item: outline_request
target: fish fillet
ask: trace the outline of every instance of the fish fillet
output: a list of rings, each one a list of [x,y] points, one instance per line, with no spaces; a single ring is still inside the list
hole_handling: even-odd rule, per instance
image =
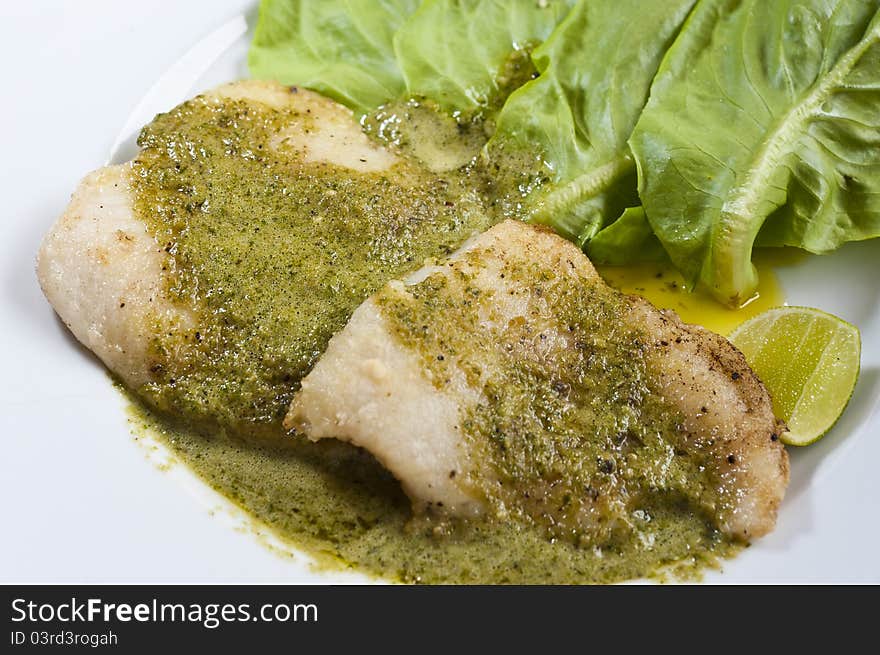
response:
[[[560,532],[610,538],[660,502],[682,503],[705,516],[723,533],[742,541],[771,531],[788,481],[788,459],[777,435],[786,427],[774,417],[769,396],[742,356],[727,340],[702,328],[682,323],[672,311],[659,311],[641,297],[625,296],[607,287],[580,249],[547,230],[508,220],[474,239],[443,263],[424,268],[404,281],[393,282],[359,306],[343,331],[337,334],[294,398],[285,423],[314,439],[337,438],[367,449],[399,479],[417,510],[467,516],[488,513],[503,517],[516,514]]]
[[[149,353],[151,341],[162,331],[190,332],[198,324],[197,307],[169,298],[163,272],[174,266],[173,256],[153,237],[135,211],[132,181],[132,162],[100,169],[83,178],[64,213],[45,236],[37,257],[37,275],[45,295],[73,335],[96,355],[129,386],[135,389],[150,380],[151,369],[156,366]],[[292,109],[295,115],[308,115],[307,127],[296,119],[279,128],[270,144],[282,156],[300,162],[323,162],[361,174],[387,170],[397,162],[395,154],[368,141],[347,108],[304,89],[257,81],[243,81],[221,86],[203,95],[207,102],[242,101],[280,109]]]

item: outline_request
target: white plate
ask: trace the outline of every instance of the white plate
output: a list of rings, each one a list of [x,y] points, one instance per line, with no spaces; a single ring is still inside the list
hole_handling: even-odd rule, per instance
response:
[[[4,537],[0,542],[0,582],[337,582],[366,580],[357,574],[316,574],[309,569],[307,556],[289,552],[264,534],[259,536],[236,509],[179,466],[166,467],[167,453],[130,437],[121,400],[98,362],[73,341],[41,296],[33,274],[33,260],[41,235],[60,213],[79,176],[107,161],[126,161],[133,154],[136,131],[154,115],[211,86],[247,75],[245,57],[256,12],[250,3],[232,0],[197,7],[160,0],[146,10],[98,0],[77,5],[77,14],[59,17],[50,3],[38,3],[21,19],[41,22],[47,47],[16,69],[20,105],[3,107],[3,125],[15,125],[10,151],[20,164],[11,178],[4,179],[4,195],[12,209],[2,226],[3,276],[0,322],[3,328],[2,423],[3,448],[0,463]],[[807,450],[790,449],[793,476],[776,531],[706,578],[710,582],[880,582],[880,563],[875,555],[880,529],[876,504],[880,500],[878,418],[874,410],[880,400],[880,288],[876,274],[880,240],[843,247],[838,253],[779,270],[787,302],[823,308],[856,324],[863,334],[862,375],[848,410],[831,434]],[[18,28],[4,36],[5,61],[18,61],[32,43]],[[98,154],[119,123],[125,125],[103,158]],[[51,74],[53,87],[39,86]]]

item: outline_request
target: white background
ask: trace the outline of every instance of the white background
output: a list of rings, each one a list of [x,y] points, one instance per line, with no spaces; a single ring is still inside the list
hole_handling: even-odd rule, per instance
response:
[[[5,85],[0,112],[2,136],[0,247],[0,518],[0,582],[274,582],[327,581],[310,573],[304,558],[274,553],[217,500],[185,477],[160,470],[128,433],[121,401],[99,364],[68,336],[41,295],[34,273],[34,257],[42,235],[59,215],[81,176],[106,162],[119,131],[154,82],[196,42],[240,12],[252,23],[256,10],[251,2],[220,0],[210,2],[75,0],[67,2],[5,2],[0,10],[0,41]],[[880,443],[874,411],[880,386],[880,313],[877,309],[880,242],[848,246],[841,252],[780,273],[790,301],[833,311],[860,325],[865,343],[862,378],[850,409],[832,434],[816,446],[793,455],[793,480],[776,531],[725,566],[724,575],[709,575],[709,581],[880,582],[880,559],[876,556],[880,534]]]

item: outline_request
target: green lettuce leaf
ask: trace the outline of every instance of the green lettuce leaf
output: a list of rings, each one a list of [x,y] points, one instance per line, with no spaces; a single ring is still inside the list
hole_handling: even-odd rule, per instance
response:
[[[272,79],[287,84],[297,84],[313,89],[364,114],[390,99],[396,99],[405,92],[405,83],[394,53],[392,39],[398,29],[420,4],[418,0],[262,0],[254,38],[250,47],[248,60],[251,73],[255,78]]]
[[[849,240],[880,236],[880,1],[870,0],[703,0],[697,7],[661,67],[630,143],[639,165],[640,193],[650,224],[678,268],[695,284],[702,284],[721,301],[735,306],[750,298],[757,284],[757,274],[751,262],[752,245],[790,245],[825,253]]]
[[[428,97],[446,110],[471,112],[484,108],[496,101],[506,82],[504,68],[516,51],[526,55],[526,49],[545,40],[569,10],[573,0],[426,0],[394,36],[394,48],[409,95]],[[508,72],[517,80],[516,71]]]
[[[535,221],[550,224],[563,234],[584,244],[627,207],[637,203],[635,166],[627,141],[648,98],[650,84],[663,58],[696,0],[668,0],[664,2],[645,2],[641,0],[581,0],[552,34],[531,56],[541,76],[513,92],[497,118],[497,130],[489,146],[489,154],[505,150],[538,152],[550,182],[527,197]]]
[[[621,265],[640,262],[652,262],[669,261],[668,256],[648,223],[643,206],[639,206],[626,209],[618,219],[597,233],[588,243],[585,249],[592,262],[596,264]]]

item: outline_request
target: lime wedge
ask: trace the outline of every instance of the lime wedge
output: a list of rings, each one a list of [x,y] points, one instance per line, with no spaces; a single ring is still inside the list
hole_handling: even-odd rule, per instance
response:
[[[860,370],[860,334],[856,327],[833,315],[808,307],[783,307],[769,310],[741,324],[729,337],[767,388],[772,398],[775,413],[787,423],[790,431],[780,437],[785,444],[801,446],[815,442],[828,432],[842,414],[852,395]]]

